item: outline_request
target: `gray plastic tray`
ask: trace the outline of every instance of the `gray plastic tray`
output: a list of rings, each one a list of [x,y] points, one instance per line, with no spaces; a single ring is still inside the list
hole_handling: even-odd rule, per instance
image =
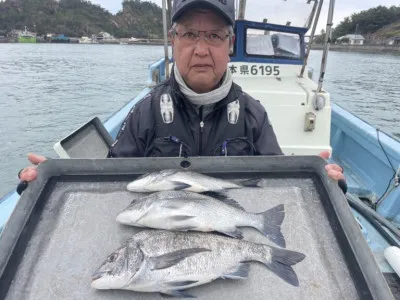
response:
[[[127,291],[97,291],[90,287],[91,275],[107,256],[140,229],[117,224],[114,217],[133,200],[142,195],[126,191],[126,184],[139,175],[151,171],[170,168],[180,168],[181,159],[152,158],[148,159],[52,160],[41,165],[38,179],[24,193],[13,214],[0,237],[0,299],[164,299],[156,293],[139,293]],[[232,180],[255,177],[262,178],[261,188],[245,188],[238,190],[231,190],[227,193],[251,212],[261,212],[281,203],[285,204],[286,215],[282,227],[288,249],[302,252],[308,257],[294,267],[300,282],[299,288],[289,285],[261,265],[252,262],[249,278],[243,281],[219,280],[207,285],[193,288],[187,291],[201,299],[392,299],[390,291],[352,215],[345,198],[335,183],[327,178],[324,169],[324,161],[316,157],[241,157],[237,158],[191,158],[189,169]],[[245,239],[270,244],[261,234],[250,228],[245,230]]]

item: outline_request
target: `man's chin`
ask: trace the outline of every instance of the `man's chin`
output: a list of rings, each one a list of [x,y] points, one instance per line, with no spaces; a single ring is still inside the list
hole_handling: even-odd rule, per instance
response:
[[[215,81],[211,79],[214,79],[214,74],[208,73],[210,74],[196,74],[196,76],[193,76],[192,80],[188,81],[187,82],[192,89],[196,91],[200,90],[201,92],[202,93],[207,92],[212,90],[216,85]]]
[[[212,83],[211,83],[204,80],[202,81],[197,81],[193,82],[190,84],[190,88],[194,91],[198,93],[204,93],[209,92],[214,89],[215,85]]]

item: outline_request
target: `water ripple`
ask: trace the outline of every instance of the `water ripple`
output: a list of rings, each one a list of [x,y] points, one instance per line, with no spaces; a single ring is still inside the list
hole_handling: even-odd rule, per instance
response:
[[[331,51],[329,54],[324,86],[330,92],[332,101],[337,103],[374,126],[379,126],[381,130],[397,137],[400,135],[400,129],[398,115],[400,115],[400,56],[388,54],[370,54],[358,53],[336,52]],[[314,78],[319,73],[322,51],[312,51],[309,61],[310,66],[314,68]]]
[[[163,46],[143,46],[121,47],[117,45],[100,45],[92,47],[81,45],[65,45],[43,44],[32,45],[10,44],[0,44],[0,135],[2,142],[0,146],[0,197],[17,184],[16,175],[19,169],[27,165],[26,152],[32,151],[55,157],[52,148],[53,144],[94,116],[98,116],[103,120],[137,94],[146,84],[148,65],[160,59],[163,55]]]
[[[19,169],[27,165],[26,152],[33,151],[48,156],[56,156],[52,150],[53,144],[92,117],[97,116],[104,120],[139,92],[146,84],[148,65],[158,60],[163,54],[163,46],[140,46],[122,47],[118,45],[71,45],[49,44],[26,45],[18,44],[0,44],[0,137],[2,141],[0,145],[0,195],[5,195],[17,182],[16,175]],[[400,77],[400,56],[333,52],[329,53],[325,87],[331,94],[332,100],[368,122],[395,136],[400,138]],[[321,57],[321,51],[313,51],[309,60],[317,75]]]

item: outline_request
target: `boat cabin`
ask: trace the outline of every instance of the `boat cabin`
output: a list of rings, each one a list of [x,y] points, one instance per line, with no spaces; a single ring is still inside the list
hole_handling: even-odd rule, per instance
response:
[[[236,20],[234,32],[236,37],[233,52],[231,56],[231,61],[228,65],[235,82],[241,86],[243,91],[262,103],[266,110],[271,123],[277,136],[278,141],[285,155],[317,155],[323,151],[332,151],[330,144],[331,113],[330,96],[328,92],[322,89],[319,93],[315,93],[318,86],[312,79],[312,70],[308,68],[306,74],[302,76],[302,68],[305,68],[306,56],[305,35],[309,28],[296,27],[241,20]],[[150,86],[157,84],[165,78],[165,61],[160,61],[152,71]],[[169,66],[170,73],[172,69],[172,62]]]
[[[301,70],[305,60],[306,51],[304,37],[308,29],[304,28],[245,21],[239,20],[236,24],[235,32],[236,38],[234,50],[229,67],[234,77],[234,81],[242,87],[244,91],[263,104],[267,112],[282,149],[286,155],[314,155],[326,150],[331,152],[330,141],[330,133],[331,113],[329,93],[323,90],[316,95],[317,84],[308,77],[312,74],[301,76]],[[316,96],[318,100],[318,106],[314,105]]]

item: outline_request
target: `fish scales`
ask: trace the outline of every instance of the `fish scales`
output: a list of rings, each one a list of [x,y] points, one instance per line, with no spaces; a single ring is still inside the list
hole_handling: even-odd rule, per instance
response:
[[[269,210],[258,214],[246,212],[237,202],[222,195],[218,195],[219,200],[209,196],[185,191],[164,191],[155,193],[141,199],[135,200],[123,211],[117,216],[116,220],[123,224],[142,227],[147,227],[159,229],[176,230],[184,231],[191,230],[206,232],[213,231],[217,231],[233,237],[242,237],[242,233],[239,227],[252,227],[258,230],[279,246],[285,247],[285,241],[280,228],[284,218],[284,209],[283,205],[279,205]]]
[[[169,169],[143,175],[128,184],[127,189],[133,192],[151,192],[173,190],[183,190],[195,192],[219,191],[223,191],[227,189],[237,188],[241,188],[241,186],[223,179],[216,178],[195,172]]]
[[[244,279],[248,276],[249,266],[246,262],[258,261],[287,282],[293,285],[298,285],[297,276],[291,266],[303,260],[305,256],[300,253],[222,236],[222,235],[193,232],[187,233],[158,230],[145,230],[134,236],[126,243],[125,251],[120,250],[113,253],[95,274],[92,286],[101,289],[117,288],[145,292],[157,292],[174,296],[184,296],[182,290],[195,286],[208,283],[218,278],[233,279]]]

